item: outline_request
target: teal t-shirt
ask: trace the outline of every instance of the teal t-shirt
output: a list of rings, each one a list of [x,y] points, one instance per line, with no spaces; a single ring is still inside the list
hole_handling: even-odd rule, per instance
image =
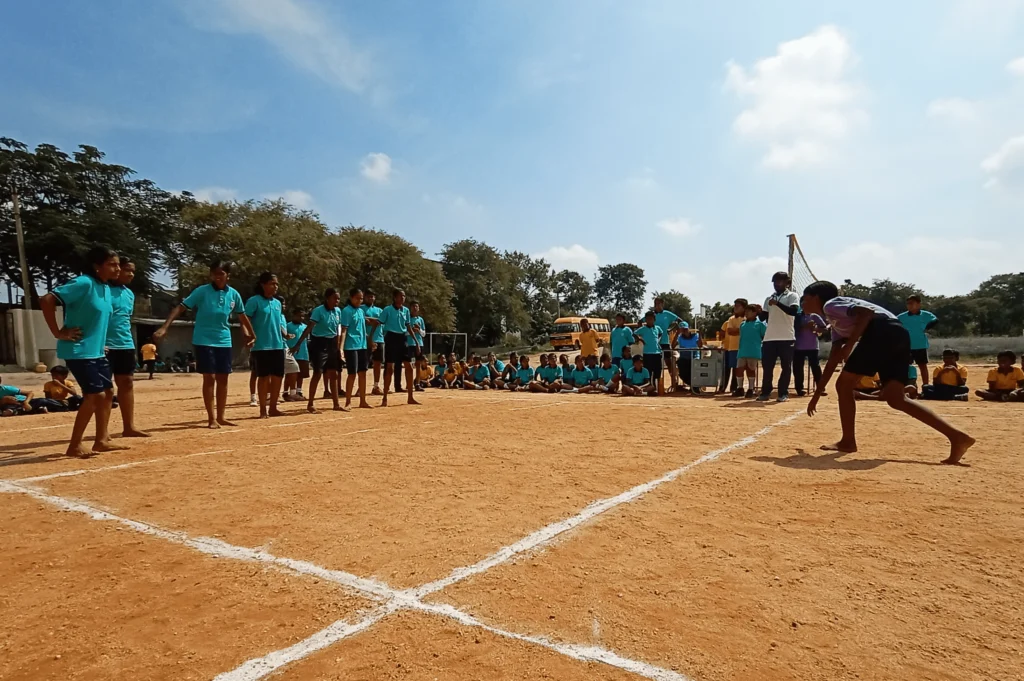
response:
[[[538,369],[538,375],[543,382],[548,383],[553,383],[556,381],[561,379],[563,375],[561,368],[547,366]]]
[[[612,328],[610,339],[611,343],[611,354],[613,358],[620,358],[622,355],[622,349],[627,346],[631,346],[635,342],[634,333],[630,328],[625,326],[621,328],[617,327]]]
[[[222,289],[217,289],[211,284],[206,284],[196,288],[182,303],[188,309],[195,313],[195,325],[193,335],[193,344],[198,346],[231,347],[232,343],[229,322],[230,316],[243,313],[243,303],[240,293],[229,285]]]
[[[311,333],[314,337],[333,338],[337,337],[340,323],[341,313],[341,307],[336,307],[330,310],[324,305],[320,305],[311,312],[310,320],[315,324]]]
[[[531,382],[534,378],[534,370],[528,367],[526,368],[521,368],[516,371],[516,376],[522,384],[527,384]]]
[[[766,323],[760,320],[742,322],[740,326],[740,340],[737,358],[761,360],[762,344],[767,328]]]
[[[650,373],[647,368],[642,368],[638,371],[632,368],[625,374],[625,380],[632,385],[636,386],[645,384],[650,381]]]
[[[128,287],[119,285],[111,285],[110,290],[112,311],[107,331],[106,342],[106,347],[110,349],[122,350],[135,348],[134,340],[131,333],[131,317],[133,312],[135,297],[133,292]]]
[[[619,361],[619,365],[620,373],[624,374],[633,368],[633,357],[628,358],[623,358]]]
[[[663,342],[667,344],[667,338],[663,328],[657,325],[650,327],[645,325],[638,328],[635,333],[639,337],[644,341],[643,355],[657,355],[662,353],[661,346]]]
[[[681,319],[678,315],[668,310],[662,310],[664,311],[655,313],[655,326],[660,327],[665,333],[661,343],[667,345],[669,341],[667,332],[672,323],[678,321],[678,327],[683,328],[687,328],[688,324]]]
[[[495,359],[494,364],[495,370],[500,374],[504,373],[505,368],[505,364],[499,359]]]
[[[490,378],[490,371],[488,366],[482,364],[478,367],[473,368],[473,379],[475,382],[479,382],[487,380]]]
[[[898,319],[907,330],[910,336],[911,350],[929,349],[930,345],[929,339],[926,330],[929,324],[937,321],[937,317],[932,313],[921,309],[920,314],[912,315],[908,312],[904,312],[898,315]]]
[[[366,333],[365,313],[361,307],[357,308],[348,303],[341,311],[340,326],[347,329],[346,337],[344,343],[344,350],[360,350],[368,348]]]
[[[593,373],[588,367],[581,370],[575,368],[572,373],[573,384],[578,387],[588,386],[595,378]]]
[[[422,316],[416,316],[414,317],[410,316],[409,323],[412,326],[419,326],[420,331],[415,334],[415,339],[412,335],[408,336],[407,345],[410,346],[423,345],[423,332],[425,329],[425,323]]]
[[[268,298],[262,295],[254,295],[245,302],[244,312],[250,319],[256,338],[252,347],[252,351],[284,350],[286,346],[283,335],[283,330],[285,326],[281,304],[276,298]]]
[[[25,402],[26,396],[21,394],[21,390],[17,387],[8,385],[0,385],[0,397],[14,397],[17,402],[21,403]]]
[[[410,317],[408,307],[395,308],[392,304],[382,310],[378,318],[380,321],[385,333],[399,333],[405,336],[408,332],[408,326]]]
[[[308,326],[304,323],[289,322],[286,328],[288,333],[295,337],[287,340],[287,344],[289,348],[294,348],[293,357],[297,360],[309,361],[308,348],[308,340],[303,340],[300,346],[296,348],[296,345]]]
[[[369,306],[364,304],[361,308],[364,312],[365,317],[368,319],[378,319],[382,310],[382,308],[375,306]],[[384,342],[384,330],[382,325],[378,325],[373,328],[372,337],[372,342],[380,344]]]
[[[92,275],[82,275],[65,284],[54,289],[53,294],[64,304],[64,328],[80,328],[81,338],[77,341],[57,340],[57,353],[59,358],[67,360],[99,359],[105,356],[105,348],[108,326],[112,311],[112,300],[109,286]]]
[[[607,368],[599,367],[596,372],[597,379],[604,385],[610,384],[614,378],[619,372],[618,368],[613,365]]]

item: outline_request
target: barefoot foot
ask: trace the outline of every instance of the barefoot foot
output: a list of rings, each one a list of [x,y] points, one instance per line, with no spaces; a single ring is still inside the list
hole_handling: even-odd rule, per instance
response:
[[[236,425],[235,423],[223,418],[217,421],[217,422],[220,426],[231,427],[235,427]]]
[[[419,405],[422,403],[420,403],[412,397],[409,397],[408,402],[409,405]]]
[[[942,461],[943,464],[952,465],[959,465],[961,460],[966,453],[968,449],[976,443],[976,439],[965,434],[952,440],[951,441],[950,457]]]
[[[207,427],[210,429],[219,429],[221,426],[215,421],[209,421]]]
[[[67,451],[65,452],[66,456],[83,459],[89,458],[93,456],[95,452],[91,452],[80,445],[77,447],[69,447]]]
[[[857,451],[857,447],[855,443],[848,443],[841,440],[841,441],[831,445],[823,445],[819,448],[823,451],[846,453],[853,453]]]
[[[358,408],[363,409],[373,409],[374,407],[368,403],[364,402],[361,402],[358,407]]]
[[[350,409],[339,405],[339,406],[332,407],[334,411],[346,412],[346,413],[350,411]]]
[[[285,414],[287,413],[281,411],[278,409],[271,409],[269,412],[269,416],[272,417],[279,417],[287,415]]]
[[[96,453],[120,451],[128,450],[130,448],[124,445],[116,444],[110,441],[104,441],[102,442],[95,442],[93,446],[93,452]]]
[[[144,431],[133,429],[125,429],[122,434],[122,438],[146,438],[151,437],[150,433]]]

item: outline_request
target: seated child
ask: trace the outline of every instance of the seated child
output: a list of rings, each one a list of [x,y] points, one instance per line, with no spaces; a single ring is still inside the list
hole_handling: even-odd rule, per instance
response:
[[[30,391],[24,391],[12,385],[3,385],[0,378],[0,416],[4,417],[18,415],[28,414],[34,411],[45,414],[47,411],[46,407],[40,405],[38,400],[33,399],[34,393]]]
[[[601,363],[599,367],[590,369],[593,379],[590,385],[584,388],[578,388],[579,392],[584,393],[612,393],[617,392],[619,385],[619,368],[612,363],[611,355],[604,353],[601,358]]]
[[[424,355],[420,355],[416,360],[417,368],[414,386],[417,391],[422,391],[428,387],[434,376],[433,372],[430,368]]]
[[[989,389],[976,391],[976,395],[986,401],[1015,402],[1024,401],[1024,371],[1019,367],[1014,366],[1017,358],[1014,352],[1008,350],[999,353],[997,357],[997,367],[989,371],[987,378]]]
[[[519,358],[517,353],[513,351],[509,353],[509,357],[508,361],[504,366],[499,377],[495,381],[495,387],[500,389],[508,387],[508,384],[516,379],[520,364]]]
[[[642,356],[632,357],[633,361],[633,366],[622,376],[621,387],[621,391],[623,395],[632,396],[657,395],[657,387],[651,377],[650,371],[644,365],[644,360]]]
[[[50,370],[51,380],[44,384],[43,390],[46,400],[44,405],[51,412],[77,411],[82,402],[82,398],[78,392],[76,383],[69,376],[69,371],[67,367],[59,365]]]
[[[464,388],[468,390],[486,390],[492,387],[490,376],[490,369],[488,365],[484,364],[479,356],[473,355],[473,364],[469,369],[467,374],[464,378]]]
[[[934,369],[932,384],[923,385],[921,399],[948,401],[952,400],[967,401],[969,390],[966,384],[968,372],[966,367],[959,365],[959,352],[946,348],[942,354],[942,365]]]
[[[874,399],[881,388],[880,378],[877,373],[872,376],[868,376],[860,375],[854,387],[856,399],[870,398]]]
[[[558,364],[555,353],[550,353],[547,357],[547,365],[541,365],[537,370],[534,380],[529,387],[532,392],[555,393],[561,391],[564,387],[562,380],[562,371]]]
[[[447,362],[447,368],[443,378],[446,384],[447,388],[461,388],[463,382],[460,363],[457,359],[454,353],[450,353]]]
[[[632,369],[633,363],[632,348],[628,345],[621,348],[622,356],[618,363],[618,365],[620,376],[625,374],[628,371]]]
[[[563,354],[559,356],[559,368],[561,373],[563,385],[567,387],[574,387],[573,376],[574,366],[570,364],[567,354]]]
[[[445,389],[449,387],[444,377],[448,369],[446,357],[442,354],[440,354],[437,359],[437,363],[434,369],[434,375],[430,383],[431,387]]]
[[[589,392],[592,385],[596,378],[593,372],[588,368],[582,355],[577,355],[572,373],[572,386],[571,390],[575,392]]]
[[[529,357],[525,354],[520,357],[515,373],[511,375],[505,383],[505,388],[513,392],[529,390],[534,377],[534,372],[530,365]]]
[[[489,369],[490,379],[494,387],[498,387],[494,382],[499,381],[505,368],[505,365],[493,352],[488,354],[486,364]]]

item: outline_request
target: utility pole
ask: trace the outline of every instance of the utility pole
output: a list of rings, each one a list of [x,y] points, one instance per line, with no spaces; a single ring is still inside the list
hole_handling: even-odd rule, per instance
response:
[[[16,237],[19,255],[19,261],[22,277],[23,305],[26,311],[25,318],[25,341],[27,346],[26,351],[28,358],[29,369],[33,369],[38,362],[38,355],[35,338],[30,289],[31,284],[29,275],[22,223],[20,213],[20,200],[16,189],[12,194],[13,212],[16,231]]]

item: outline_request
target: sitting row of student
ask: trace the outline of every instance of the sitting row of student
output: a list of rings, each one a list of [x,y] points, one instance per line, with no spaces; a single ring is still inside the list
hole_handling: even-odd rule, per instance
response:
[[[976,395],[986,401],[1011,402],[1024,402],[1024,370],[1020,367],[1015,366],[1017,358],[1015,353],[1007,350],[999,353],[997,357],[997,367],[990,370],[987,376],[988,390],[976,390]]]

